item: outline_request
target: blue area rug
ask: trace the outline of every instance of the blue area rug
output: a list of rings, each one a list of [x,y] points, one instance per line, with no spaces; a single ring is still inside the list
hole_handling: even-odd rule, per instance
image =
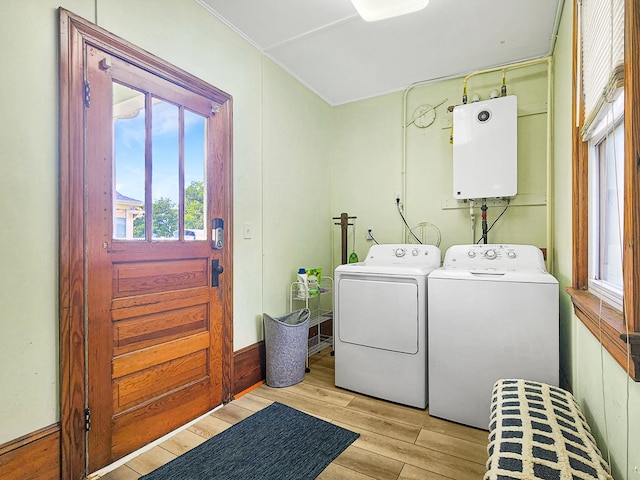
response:
[[[343,451],[358,438],[358,434],[278,403],[274,403],[147,475],[140,480],[255,480],[313,480]]]

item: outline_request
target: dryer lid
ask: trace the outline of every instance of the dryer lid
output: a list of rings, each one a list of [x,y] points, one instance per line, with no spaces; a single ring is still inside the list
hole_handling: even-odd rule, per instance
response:
[[[424,276],[440,266],[441,257],[439,248],[432,245],[400,244],[373,245],[363,262],[340,265],[335,269],[336,277],[343,273],[358,274],[375,274],[414,276]]]

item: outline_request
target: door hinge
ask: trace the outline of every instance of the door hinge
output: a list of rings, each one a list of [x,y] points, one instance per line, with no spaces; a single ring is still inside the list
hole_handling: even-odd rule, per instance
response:
[[[85,413],[85,429],[87,432],[91,430],[91,410],[90,408],[86,408]]]
[[[90,105],[90,84],[87,80],[84,84],[84,104],[87,109]]]

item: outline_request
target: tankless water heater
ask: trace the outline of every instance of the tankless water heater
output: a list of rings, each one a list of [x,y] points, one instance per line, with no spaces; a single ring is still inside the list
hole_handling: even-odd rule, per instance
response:
[[[456,106],[453,111],[453,196],[457,199],[478,199],[500,197],[514,197],[517,192],[517,97],[513,95]]]

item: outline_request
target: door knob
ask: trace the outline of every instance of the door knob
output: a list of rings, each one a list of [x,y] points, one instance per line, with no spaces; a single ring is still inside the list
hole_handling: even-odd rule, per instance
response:
[[[211,269],[211,287],[215,287],[219,286],[219,276],[224,270],[223,266],[219,264],[219,260],[218,259],[214,259],[212,260]]]

